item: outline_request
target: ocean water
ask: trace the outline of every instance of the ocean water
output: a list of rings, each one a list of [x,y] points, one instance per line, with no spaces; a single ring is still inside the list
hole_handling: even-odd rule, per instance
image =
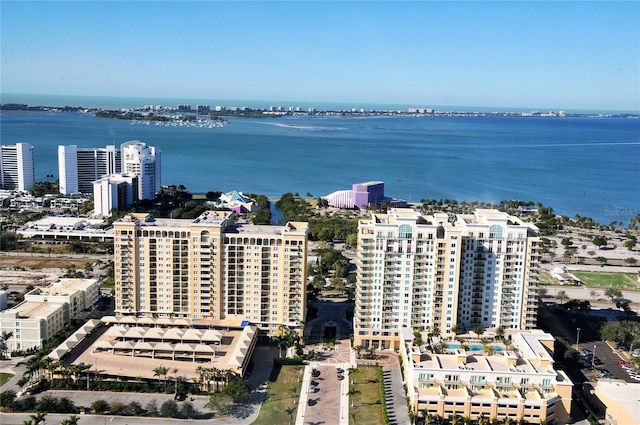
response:
[[[310,193],[315,197],[350,188],[353,183],[374,180],[384,180],[386,195],[417,203],[422,198],[442,198],[496,202],[505,199],[530,200],[552,206],[560,214],[589,216],[600,222],[627,221],[640,211],[640,119],[616,118],[396,117],[290,117],[255,119],[231,118],[226,126],[219,128],[180,127],[133,124],[129,121],[94,118],[92,114],[51,112],[3,112],[0,117],[1,144],[28,142],[35,146],[36,179],[44,180],[48,174],[58,177],[57,146],[73,144],[83,147],[102,147],[137,139],[162,149],[162,184],[183,184],[191,192],[238,190],[275,196],[288,192]]]

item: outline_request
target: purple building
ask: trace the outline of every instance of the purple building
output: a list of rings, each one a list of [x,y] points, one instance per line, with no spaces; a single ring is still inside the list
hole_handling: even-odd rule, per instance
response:
[[[378,202],[383,202],[385,198],[384,195],[384,182],[380,181],[370,181],[368,182],[353,184],[351,192],[351,199],[352,207],[365,208],[369,205]]]
[[[370,181],[361,183],[353,184],[351,190],[345,190],[337,191],[323,197],[327,200],[330,206],[338,208],[356,208],[363,209],[373,204],[389,202],[395,206],[407,206],[405,201],[385,197],[384,192],[384,182],[380,181]]]

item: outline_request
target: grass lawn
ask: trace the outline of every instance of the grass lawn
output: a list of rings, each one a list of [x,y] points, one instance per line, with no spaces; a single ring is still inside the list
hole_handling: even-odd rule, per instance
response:
[[[570,272],[577,277],[588,287],[598,287],[607,288],[612,287],[620,289],[638,289],[639,287],[638,283],[635,279],[637,275],[629,273],[616,273],[596,272],[572,271]]]
[[[0,386],[1,386],[15,375],[12,374],[6,373],[1,373],[0,371]]]
[[[557,283],[552,279],[548,273],[542,272],[538,275],[538,281],[540,285],[557,285]]]
[[[301,382],[298,382],[298,377],[302,377],[304,366],[282,366],[275,378],[275,369],[268,387],[267,398],[260,410],[258,418],[254,421],[252,425],[273,425],[271,424],[283,425],[295,423],[297,411],[297,403],[299,399],[301,386]],[[287,414],[286,408],[293,408],[291,415]],[[293,404],[293,398],[295,395],[296,405]]]
[[[350,396],[349,419],[349,424],[366,425],[379,425],[383,424],[382,411],[382,407],[380,395],[380,384],[378,380],[377,369],[376,367],[359,366],[356,373],[350,374],[349,378],[353,380],[353,386],[350,382],[350,390],[355,391],[355,394]],[[350,407],[353,403],[353,408]]]

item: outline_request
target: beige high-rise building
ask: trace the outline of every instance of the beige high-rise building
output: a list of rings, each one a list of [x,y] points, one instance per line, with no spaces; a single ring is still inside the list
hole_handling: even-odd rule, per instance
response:
[[[293,329],[299,329],[305,317],[306,293],[306,262],[308,223],[291,221],[282,226],[262,226],[238,223],[235,213],[207,211],[194,220],[153,218],[138,214],[131,214],[114,223],[114,250],[116,301],[116,315],[127,315],[186,318],[204,323],[223,325],[240,325],[243,321],[255,324],[270,334],[276,334],[279,325],[285,325]]]
[[[449,335],[455,325],[470,330],[477,326],[489,329],[529,329],[535,327],[537,302],[536,285],[536,270],[540,252],[537,228],[516,217],[492,209],[479,209],[467,216],[442,213],[426,216],[408,209],[392,209],[386,214],[373,213],[370,218],[360,220],[358,230],[358,243],[356,299],[354,322],[354,344],[379,348],[399,348],[399,331],[402,327],[438,329],[442,335]]]

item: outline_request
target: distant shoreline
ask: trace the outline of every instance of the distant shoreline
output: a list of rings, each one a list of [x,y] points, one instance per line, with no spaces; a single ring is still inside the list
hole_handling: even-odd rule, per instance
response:
[[[2,103],[0,107],[0,111],[5,112],[15,111],[54,112],[71,112],[92,113],[99,118],[149,120],[173,119],[198,116],[209,116],[213,119],[218,119],[222,117],[265,118],[275,118],[287,116],[322,116],[345,117],[490,117],[558,118],[621,118],[640,119],[640,114],[628,113],[567,113],[563,111],[551,111],[543,112],[539,111],[519,112],[512,111],[502,112],[455,111],[451,110],[443,111],[426,108],[409,108],[405,111],[397,109],[345,110],[316,110],[312,108],[307,111],[241,107],[231,107],[219,110],[207,110],[182,109],[171,107],[161,107],[155,110],[149,107],[112,109],[106,108],[88,108],[80,106],[35,106],[23,103]],[[296,125],[288,125],[295,129]]]

